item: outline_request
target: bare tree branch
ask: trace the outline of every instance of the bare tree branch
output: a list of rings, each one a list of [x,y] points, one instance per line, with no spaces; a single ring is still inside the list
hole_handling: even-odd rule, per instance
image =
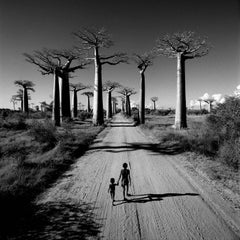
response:
[[[169,57],[176,57],[178,53],[181,53],[184,57],[186,59],[192,59],[192,58],[205,56],[209,52],[210,46],[207,42],[206,38],[204,38],[196,37],[195,33],[190,31],[186,31],[181,33],[176,33],[172,35],[166,35],[162,38],[157,39],[157,45],[155,50],[157,54]]]

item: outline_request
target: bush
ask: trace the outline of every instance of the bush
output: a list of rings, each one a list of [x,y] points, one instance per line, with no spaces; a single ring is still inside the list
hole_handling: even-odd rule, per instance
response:
[[[92,118],[93,114],[90,112],[82,111],[78,113],[78,117],[81,121],[85,121],[84,120]]]
[[[187,112],[188,115],[202,115],[210,113],[205,109],[200,110],[192,109],[188,109]]]
[[[53,123],[47,120],[43,122],[40,122],[36,120],[34,120],[31,124],[29,128],[29,134],[37,141],[41,143],[48,143],[46,144],[50,147],[54,147],[58,141],[57,136],[56,128],[53,124]]]
[[[7,115],[3,114],[2,117],[2,119],[0,121],[0,127],[8,129],[19,130],[23,130],[27,129],[26,118],[26,114],[16,113],[12,113],[12,112]]]
[[[237,171],[239,170],[240,152],[240,138],[233,141],[225,141],[219,150],[218,155],[219,159],[223,162],[227,164],[229,166],[233,168]]]

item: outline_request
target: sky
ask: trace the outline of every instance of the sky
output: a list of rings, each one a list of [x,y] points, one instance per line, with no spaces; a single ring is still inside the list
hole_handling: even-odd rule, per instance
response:
[[[14,80],[30,80],[35,83],[35,92],[31,94],[30,106],[35,106],[44,100],[49,104],[52,98],[53,75],[42,76],[37,67],[25,61],[24,53],[31,53],[35,50],[40,50],[44,48],[68,49],[77,44],[72,33],[86,27],[105,27],[111,34],[114,41],[114,46],[106,51],[103,48],[102,53],[119,51],[126,52],[131,56],[134,52],[141,54],[152,49],[156,43],[156,39],[166,34],[188,30],[193,31],[200,36],[207,36],[212,48],[208,55],[201,58],[186,61],[186,94],[188,107],[191,100],[197,99],[207,93],[211,95],[216,94],[231,95],[240,83],[240,65],[239,30],[240,13],[238,0],[160,0],[150,0],[146,1],[126,0],[116,1],[100,0],[43,0],[39,1],[31,0],[0,0],[0,108],[13,108],[10,100],[12,95],[16,94],[18,87],[14,85]],[[146,81],[146,105],[151,106],[150,98],[156,95],[159,99],[157,103],[158,108],[174,108],[176,100],[176,60],[161,56],[154,59],[154,65],[148,68],[145,73]],[[128,63],[115,66],[103,66],[103,81],[111,80],[132,88],[139,92],[139,83],[140,77],[136,65],[132,62]],[[71,82],[94,85],[94,69],[92,64],[86,69],[75,72]],[[86,97],[82,96],[80,91],[78,96],[81,103],[86,106]],[[131,97],[132,102],[138,103],[139,95],[137,94]],[[120,95],[115,92],[115,96]]]

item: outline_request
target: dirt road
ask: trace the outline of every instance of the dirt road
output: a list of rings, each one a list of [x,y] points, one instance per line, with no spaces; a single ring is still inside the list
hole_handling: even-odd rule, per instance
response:
[[[174,168],[164,150],[156,150],[153,143],[136,127],[118,115],[105,137],[98,139],[86,154],[80,158],[70,171],[41,197],[38,202],[48,207],[49,220],[38,234],[38,239],[75,239],[107,239],[116,240],[125,239],[129,240],[142,239],[146,240],[159,239],[184,240],[191,239],[224,240],[239,239],[228,227],[210,208],[200,195]],[[118,178],[123,162],[129,163],[132,179],[129,201],[123,201],[122,188],[117,186],[115,207],[112,204],[107,191],[110,177]]]

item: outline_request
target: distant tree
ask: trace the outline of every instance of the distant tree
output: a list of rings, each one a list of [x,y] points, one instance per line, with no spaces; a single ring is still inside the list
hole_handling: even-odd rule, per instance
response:
[[[152,97],[151,100],[153,103],[153,109],[155,112],[156,108],[156,104],[155,104],[157,100],[158,102],[158,97]]]
[[[203,101],[207,103],[209,106],[209,113],[211,113],[212,109],[212,105],[214,101],[215,103],[215,99],[214,99],[210,97],[207,99],[203,99]]]
[[[72,113],[74,118],[78,117],[77,116],[77,111],[78,101],[77,94],[78,92],[87,88],[89,88],[89,86],[85,86],[84,84],[80,83],[75,84],[71,83],[70,84],[70,89],[73,93],[73,101],[72,99],[73,108]]]
[[[106,91],[107,93],[107,102],[106,106],[107,104],[106,118],[108,119],[112,118],[113,113],[112,108],[112,91],[116,88],[120,87],[120,84],[116,82],[106,81],[103,85],[103,91]]]
[[[86,49],[93,50],[93,57],[87,58],[93,60],[94,60],[95,68],[94,96],[93,103],[93,123],[97,125],[102,125],[104,122],[103,106],[102,89],[102,66],[106,64],[111,65],[116,65],[122,63],[127,63],[127,57],[125,53],[115,53],[111,55],[106,56],[101,54],[99,51],[102,48],[110,48],[113,44],[111,37],[105,29],[101,28],[102,29],[85,29],[74,33],[75,37],[80,41],[81,46]]]
[[[116,97],[112,97],[112,113],[113,115],[117,113],[117,98]]]
[[[121,101],[121,112],[125,112],[125,97],[123,96],[119,96],[119,97]]]
[[[135,94],[137,93],[133,88],[125,87],[121,87],[121,89],[117,92],[121,94],[125,97],[125,112],[127,116],[131,116],[131,107],[130,96]]]
[[[139,120],[141,124],[144,124],[145,122],[145,72],[147,68],[153,64],[154,54],[151,52],[140,55],[138,54],[134,54],[133,59],[135,63],[136,63],[139,70],[140,76],[140,93],[139,110]]]
[[[196,100],[199,102],[200,112],[202,109],[202,101],[204,101],[200,98]]]
[[[157,42],[156,50],[159,55],[166,56],[170,58],[177,58],[177,99],[175,119],[175,127],[178,129],[187,128],[186,107],[186,102],[185,79],[185,62],[186,60],[204,56],[208,54],[209,50],[209,46],[207,43],[206,38],[201,38],[196,36],[194,32],[188,31],[180,33],[175,33],[172,35],[166,35],[163,37],[158,39]]]
[[[59,126],[62,120],[62,118],[66,118],[71,117],[70,103],[69,82],[69,74],[74,72],[79,69],[84,69],[89,62],[84,59],[81,51],[78,48],[78,51],[72,50],[56,50],[44,49],[41,51],[36,51],[32,54],[24,54],[26,61],[35,65],[39,67],[39,70],[43,75],[52,74],[54,75],[53,92],[53,106],[52,119],[55,123],[56,126]],[[72,66],[74,62],[78,62],[73,66]]]
[[[28,113],[29,111],[28,96],[28,92],[29,90],[35,92],[34,88],[32,88],[36,85],[31,81],[27,80],[17,80],[13,83],[16,85],[22,87],[23,93],[23,112],[24,112]]]
[[[87,112],[91,112],[90,102],[90,98],[93,97],[93,92],[85,92],[81,94],[87,96]]]

